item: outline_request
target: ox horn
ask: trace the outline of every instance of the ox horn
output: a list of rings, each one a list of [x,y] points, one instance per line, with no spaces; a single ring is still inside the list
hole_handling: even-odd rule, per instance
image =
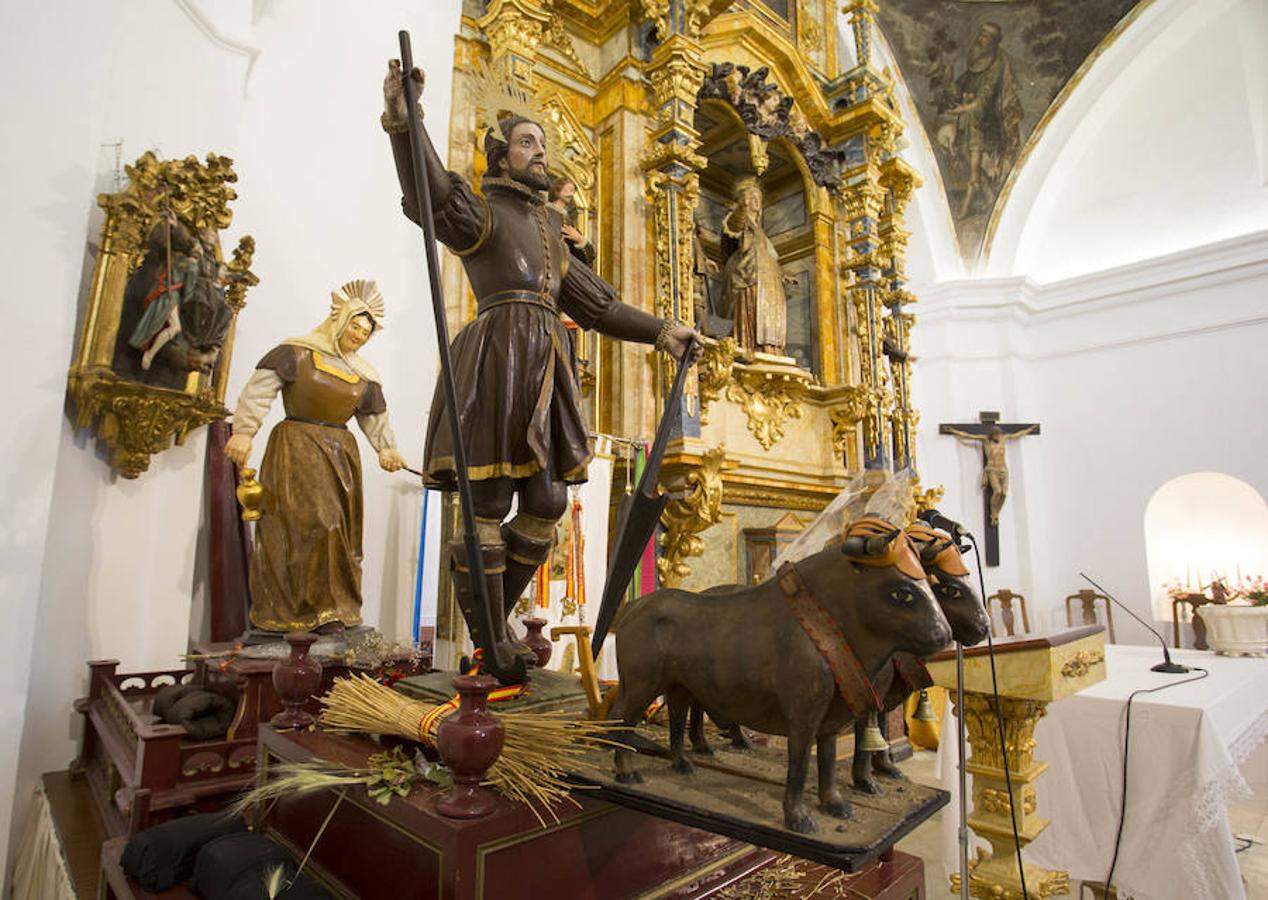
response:
[[[845,555],[853,557],[879,557],[885,554],[889,546],[901,531],[896,529],[887,535],[878,535],[866,536],[856,535],[845,538],[842,544],[842,551]]]
[[[923,564],[930,564],[944,551],[954,545],[952,541],[948,540],[946,541],[931,541],[920,544],[920,557]]]

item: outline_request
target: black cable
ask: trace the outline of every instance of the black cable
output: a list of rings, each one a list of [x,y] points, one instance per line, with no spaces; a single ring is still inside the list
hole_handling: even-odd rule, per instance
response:
[[[1139,694],[1156,692],[1176,686],[1201,680],[1209,675],[1209,671],[1195,666],[1192,670],[1202,673],[1198,676],[1168,683],[1156,687],[1136,690],[1130,694],[1127,701],[1123,759],[1123,786],[1119,819],[1110,869],[1104,883],[1107,896],[1112,884],[1112,877],[1116,867],[1124,824],[1128,785],[1127,781],[1132,701]]]
[[[998,690],[992,637],[989,628],[986,633],[996,716],[1002,761],[1009,798],[1009,810],[1023,900],[1028,900],[1020,841],[1016,819],[1015,805],[1010,770],[1007,757],[1006,740]],[[965,532],[965,536],[970,542],[974,551],[979,583],[980,597],[986,597],[980,554],[976,540],[972,534]],[[963,796],[960,803],[964,803]],[[962,716],[965,711],[961,710]]]

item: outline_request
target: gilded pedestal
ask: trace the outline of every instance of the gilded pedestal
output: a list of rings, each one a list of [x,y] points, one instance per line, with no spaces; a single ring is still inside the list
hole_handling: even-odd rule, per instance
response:
[[[1034,728],[1049,704],[1106,678],[1103,631],[1098,625],[1043,637],[1024,637],[995,643],[1000,712],[1004,723],[1004,742],[1012,791],[1006,781],[992,689],[990,659],[984,646],[967,650],[964,655],[964,709],[955,709],[965,722],[970,755],[965,768],[972,777],[972,806],[966,821],[973,831],[991,844],[990,854],[970,864],[970,895],[998,900],[1019,900],[1023,897],[1010,815],[1015,808],[1018,836],[1023,848],[1037,837],[1050,822],[1037,815],[1036,781],[1048,765],[1035,759]],[[1069,873],[1025,864],[1024,871],[1027,895],[1034,898],[1069,893]],[[928,663],[931,676],[954,696],[956,677],[954,654],[946,651]],[[959,891],[960,875],[952,875],[952,890]]]

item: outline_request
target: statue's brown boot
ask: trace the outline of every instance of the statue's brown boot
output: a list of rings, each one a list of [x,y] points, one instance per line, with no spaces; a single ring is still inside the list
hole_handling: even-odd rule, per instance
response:
[[[505,615],[509,616],[523,594],[539,567],[547,561],[553,546],[553,538],[537,538],[523,534],[507,525],[503,525],[502,534],[506,549],[506,568],[503,580],[502,593]]]
[[[493,629],[493,634],[486,634],[483,617],[477,606],[477,599],[472,588],[464,541],[450,541],[449,546],[449,557],[456,599],[461,610],[474,644],[488,653],[493,652],[495,647],[506,645],[506,652],[520,656],[519,644],[508,639],[503,603],[502,589],[506,568],[506,553],[503,544],[481,544],[481,554]]]

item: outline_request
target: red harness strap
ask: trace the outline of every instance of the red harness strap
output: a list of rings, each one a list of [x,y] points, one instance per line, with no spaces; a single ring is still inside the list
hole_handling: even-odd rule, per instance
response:
[[[898,676],[907,687],[909,693],[916,692],[932,685],[933,680],[922,660],[912,654],[904,652],[897,652],[892,658],[893,666]]]
[[[839,691],[855,715],[881,709],[881,702],[872,683],[836,622],[812,594],[794,563],[786,562],[778,569],[778,582],[791,612],[829,666]]]

